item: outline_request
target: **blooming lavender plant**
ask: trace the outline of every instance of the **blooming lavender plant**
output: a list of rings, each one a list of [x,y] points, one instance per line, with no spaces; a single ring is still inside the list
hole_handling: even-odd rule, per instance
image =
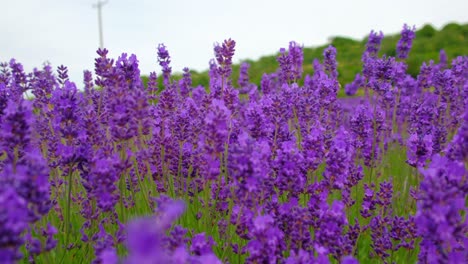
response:
[[[384,34],[371,32],[362,58],[363,68],[352,83],[345,86],[345,93],[354,94],[363,87],[366,97],[340,98],[336,50],[332,45],[324,49],[322,62],[317,58],[309,65],[303,65],[303,47],[294,41],[279,52],[277,72],[264,74],[258,87],[248,79],[248,63],[240,65],[238,87],[234,87],[231,75],[237,68],[233,63],[236,41],[228,39],[214,47],[214,59],[209,62],[209,87],[198,85],[187,68],[172,76],[171,57],[166,46],[161,43],[156,50],[161,71],[162,87],[155,72],[150,72],[146,88],[143,84],[137,56],[124,53],[114,60],[106,49],[98,49],[94,72],[84,71],[83,90],[69,79],[68,68],[62,65],[54,72],[49,64],[28,74],[15,59],[0,65],[0,262],[53,263],[56,258],[63,262],[128,263],[345,263],[389,262],[458,263],[467,259],[466,187],[467,76],[467,56],[457,57],[450,63],[441,51],[439,63],[425,62],[417,75],[409,71],[406,62],[415,34],[414,29],[405,25],[397,49],[397,58],[379,53]],[[313,73],[302,77],[312,65]],[[30,92],[35,96],[25,100]]]
[[[406,59],[407,58],[412,45],[412,42],[415,37],[415,27],[411,28],[407,25],[405,24],[403,27],[401,34],[401,38],[398,43],[397,46],[397,50],[398,58],[402,59]]]

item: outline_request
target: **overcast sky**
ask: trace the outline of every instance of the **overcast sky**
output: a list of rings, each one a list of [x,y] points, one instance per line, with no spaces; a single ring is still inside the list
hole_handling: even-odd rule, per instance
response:
[[[293,40],[308,46],[325,44],[330,36],[346,36],[358,39],[363,37],[373,29],[382,31],[389,34],[399,32],[404,23],[420,28],[428,22],[438,29],[450,22],[468,23],[468,0],[447,0],[443,1],[423,0],[397,0],[389,1],[367,0],[281,0],[164,0],[110,0],[103,8],[104,45],[115,58],[123,52],[136,54],[140,62],[141,73],[146,74],[152,71],[161,71],[157,63],[156,48],[159,43],[165,43],[171,55],[173,71],[180,71],[185,66],[197,70],[204,70],[213,56],[213,44],[232,37],[237,43],[234,61],[238,62],[247,58],[254,59],[277,52],[282,47],[287,47],[289,41]],[[0,0],[0,63],[15,58],[24,65],[26,70],[41,66],[45,61],[49,61],[55,67],[61,64],[68,66],[72,81],[82,83],[82,73],[84,69],[92,69],[96,50],[99,46],[97,10],[91,6],[97,1],[89,0]]]

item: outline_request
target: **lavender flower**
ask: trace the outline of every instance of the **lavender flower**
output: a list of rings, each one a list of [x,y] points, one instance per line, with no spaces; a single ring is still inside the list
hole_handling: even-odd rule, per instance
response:
[[[447,157],[454,161],[467,162],[468,158],[468,107],[466,107],[463,121],[461,126],[458,130],[452,141],[448,145],[446,149]]]
[[[284,247],[283,234],[278,228],[274,226],[274,222],[273,218],[269,215],[264,215],[260,216],[257,216],[254,221],[250,232],[253,238],[248,243],[246,247],[247,252],[249,252],[249,255],[246,260],[246,263],[276,263],[280,259],[281,253]]]
[[[192,241],[190,249],[195,255],[200,256],[209,254],[213,254],[212,250],[212,246],[216,244],[215,243],[211,237],[206,237],[205,233],[201,233],[196,235],[192,238]]]
[[[200,136],[199,141],[199,147],[204,150],[205,159],[205,163],[201,165],[204,169],[207,179],[213,179],[219,174],[220,164],[220,155],[224,152],[225,144],[228,138],[229,126],[231,112],[226,107],[223,101],[215,99],[212,103],[210,112],[207,113],[204,119],[204,123],[205,129]]]
[[[171,72],[172,70],[170,66],[170,62],[171,62],[169,53],[164,44],[159,44],[157,48],[158,52],[158,60],[159,64],[162,68],[164,84],[165,88],[169,88],[170,84],[170,80]]]
[[[291,41],[288,48],[289,50],[289,55],[291,58],[293,67],[292,72],[292,76],[294,80],[298,80],[302,78],[303,66],[302,68],[303,60],[303,47],[301,46],[297,43],[293,41]]]
[[[47,165],[45,161],[31,138],[32,130],[32,111],[28,102],[21,100],[17,102],[9,101],[0,128],[1,147],[5,154],[5,159],[1,162],[0,181],[0,238],[0,258],[3,262],[12,263],[22,257],[19,251],[24,242],[24,233],[30,224],[34,224],[50,211],[50,188],[48,179],[49,173]],[[30,236],[31,254],[41,254],[41,247],[36,245],[38,240]],[[55,245],[51,242],[49,248]]]
[[[407,25],[405,24],[403,27],[401,34],[401,38],[397,44],[397,50],[398,58],[402,59],[406,59],[407,58],[412,45],[412,42],[415,37],[415,27],[411,28]]]
[[[302,47],[292,40],[289,45],[288,51],[284,48],[280,48],[280,54],[277,59],[280,67],[279,73],[279,77],[280,83],[288,83],[292,81],[295,81],[300,79],[302,75],[302,71],[303,55]]]
[[[334,201],[330,207],[326,209],[323,215],[320,220],[319,229],[315,232],[316,242],[319,247],[327,250],[335,259],[339,260],[343,255],[343,248],[342,246],[345,242],[343,234],[344,227],[348,224],[347,220],[346,215],[344,211],[345,205],[340,201]]]
[[[436,155],[427,169],[420,168],[420,172],[424,175],[424,179],[421,184],[419,197],[415,219],[418,229],[418,234],[422,237],[421,248],[419,256],[419,261],[424,262],[441,262],[452,263],[456,260],[468,259],[468,253],[466,233],[468,232],[468,227],[467,223],[462,216],[466,214],[467,210],[465,203],[467,186],[466,182],[467,172],[463,165],[459,162],[450,161],[447,158]]]
[[[60,163],[62,166],[70,168],[85,159],[80,148],[86,140],[86,134],[83,128],[83,115],[80,107],[83,103],[83,99],[82,94],[78,92],[75,84],[68,81],[63,84],[63,88],[54,90],[52,95],[51,102],[54,106],[54,111],[53,128],[58,132],[56,135],[58,143],[57,153],[60,158]]]
[[[249,82],[248,69],[249,71],[250,64],[246,62],[243,62],[240,67],[239,77],[238,81],[238,85],[241,87],[246,87]]]
[[[265,142],[256,142],[245,133],[241,133],[238,138],[237,144],[233,144],[229,149],[228,162],[228,172],[235,182],[236,195],[239,200],[251,206],[257,203],[262,197],[259,196],[259,190],[264,190],[264,182],[270,173],[269,158],[270,160],[271,151],[269,145]]]
[[[143,89],[143,84],[140,77],[140,71],[138,67],[138,60],[136,55],[132,54],[127,58],[128,54],[124,53],[117,59],[115,66],[119,73],[123,77],[125,81],[128,85],[129,89]]]
[[[16,192],[12,187],[6,188],[2,185],[0,189],[0,237],[2,237],[0,244],[0,260],[4,263],[13,263],[22,258],[22,254],[20,252],[20,248],[24,241],[22,234],[28,226],[27,217],[28,212],[26,201],[19,195]]]
[[[30,150],[32,129],[32,110],[29,102],[22,100],[17,102],[9,100],[3,112],[0,134],[1,144],[1,150],[5,152],[10,162],[14,162],[23,158],[26,152]]]
[[[363,158],[365,162],[365,165],[369,166],[373,163],[372,159],[377,157],[376,156],[375,150],[373,150],[373,145],[374,137],[378,137],[374,133],[373,114],[370,110],[370,106],[366,104],[360,104],[357,108],[354,113],[349,120],[350,124],[350,129],[352,133],[354,139],[353,144],[358,154],[358,158]]]
[[[366,45],[366,49],[364,53],[372,57],[376,57],[380,49],[380,47],[383,37],[383,33],[380,31],[377,35],[377,32],[371,31],[369,36],[368,41]]]
[[[89,178],[89,184],[92,188],[91,195],[96,199],[98,207],[104,212],[113,211],[114,207],[118,200],[119,196],[117,192],[117,187],[116,185],[122,170],[120,163],[122,161],[116,156],[108,155],[100,150],[93,158]]]
[[[417,79],[418,87],[421,89],[426,89],[432,86],[433,86],[433,77],[436,71],[436,69],[432,60],[428,64],[425,62],[421,65],[419,75],[418,73]]]
[[[443,69],[447,68],[448,64],[448,60],[447,55],[445,51],[446,50],[441,49],[439,53],[439,60],[438,67],[439,65],[440,69]]]
[[[330,76],[332,78],[336,79],[338,76],[337,66],[336,55],[336,48],[330,45],[330,46],[325,49],[323,53],[324,59],[324,66],[326,71]]]
[[[389,235],[389,231],[387,227],[389,219],[388,218],[384,218],[379,215],[373,218],[372,217],[370,224],[369,224],[371,231],[372,242],[371,246],[374,251],[372,255],[374,254],[384,261],[390,256],[389,251],[392,250],[392,242]]]
[[[323,175],[328,184],[332,188],[339,189],[343,189],[348,182],[347,176],[352,165],[353,149],[348,139],[348,132],[342,128],[341,128],[333,141],[332,145],[329,151],[325,156],[327,165]]]
[[[373,186],[370,186],[366,184],[364,184],[364,196],[362,204],[362,208],[360,211],[361,215],[365,218],[368,218],[372,216],[373,212],[376,208],[376,204],[377,204],[376,198],[374,195]]]
[[[280,82],[285,83],[283,82],[288,82],[293,79],[292,76],[292,58],[287,54],[286,49],[282,48],[280,50],[280,54],[277,59],[278,62],[280,67]]]
[[[407,145],[407,153],[408,157],[407,162],[410,165],[414,167],[423,167],[428,159],[432,156],[432,148],[433,144],[431,135],[426,135],[422,137],[415,134],[411,134],[408,140]]]
[[[215,56],[218,66],[217,71],[219,75],[223,81],[223,86],[224,88],[224,84],[230,76],[232,72],[232,58],[234,55],[236,42],[235,41],[231,39],[226,39],[221,45],[217,44],[216,44],[214,48]]]
[[[355,78],[352,83],[346,84],[345,87],[345,91],[348,96],[350,96],[356,94],[356,93],[359,88],[364,86],[365,80],[363,76],[362,77],[359,73],[357,74],[356,74]]]
[[[183,97],[187,97],[188,96],[191,89],[192,83],[191,74],[188,68],[186,66],[183,70],[183,77],[179,82],[180,91],[180,95]]]
[[[169,263],[173,252],[168,252],[165,248],[164,242],[165,232],[180,215],[184,209],[183,203],[175,201],[168,201],[164,202],[160,200],[158,212],[158,216],[156,217],[141,218],[130,223],[127,228],[128,237],[127,240],[127,246],[129,253],[125,263],[129,264],[138,263],[152,263],[156,262]]]
[[[323,128],[319,127],[314,127],[310,132],[304,139],[302,143],[303,154],[305,161],[305,165],[307,170],[315,171],[322,162],[325,156],[324,133]]]
[[[294,197],[298,197],[299,193],[303,191],[306,182],[305,171],[303,167],[303,158],[302,153],[298,150],[295,142],[291,141],[286,141],[281,143],[281,146],[278,150],[276,154],[276,158],[273,163],[273,168],[276,174],[276,180],[275,184],[282,193],[287,192]]]

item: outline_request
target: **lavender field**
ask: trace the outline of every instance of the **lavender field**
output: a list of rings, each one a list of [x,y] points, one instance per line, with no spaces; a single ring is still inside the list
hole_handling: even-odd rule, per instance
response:
[[[320,263],[468,263],[468,56],[461,56],[449,61],[443,52],[433,61],[423,63],[417,76],[408,75],[406,60],[411,49],[415,29],[404,25],[395,57],[378,54],[383,34],[372,31],[362,58],[362,71],[352,83],[341,86],[338,81],[336,49],[331,45],[313,62],[303,61],[303,48],[296,41],[279,50],[277,73],[264,74],[260,86],[249,81],[247,63],[242,64],[238,83],[233,83],[231,74],[236,41],[229,39],[215,45],[209,72],[209,87],[193,86],[189,69],[185,68],[181,80],[173,78],[169,48],[161,44],[157,48],[157,60],[162,69],[162,74],[150,73],[148,84],[143,84],[136,55],[123,54],[114,61],[105,49],[98,49],[94,72],[84,71],[84,85],[69,82],[65,65],[54,70],[49,64],[28,74],[15,59],[0,65],[0,263],[93,263],[100,264],[207,263],[273,263],[295,264]],[[314,70],[312,75],[303,73],[303,65],[312,63]],[[341,88],[351,97],[338,99],[337,94]]]

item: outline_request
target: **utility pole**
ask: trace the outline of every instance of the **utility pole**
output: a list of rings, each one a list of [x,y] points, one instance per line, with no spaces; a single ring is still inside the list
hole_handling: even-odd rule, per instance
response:
[[[93,5],[94,8],[97,8],[98,12],[98,17],[99,35],[99,46],[102,50],[103,46],[104,48],[103,43],[103,38],[102,21],[102,16],[101,12],[102,6],[104,6],[108,2],[107,0],[105,1],[98,0],[97,4]]]

